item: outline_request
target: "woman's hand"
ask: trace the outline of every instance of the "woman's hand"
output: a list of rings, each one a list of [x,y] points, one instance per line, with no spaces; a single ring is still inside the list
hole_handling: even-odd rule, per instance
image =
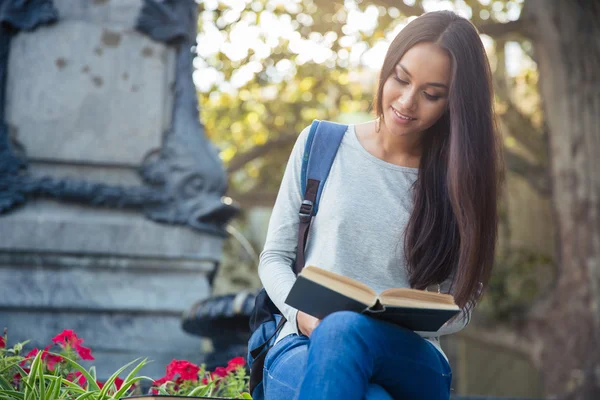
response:
[[[297,316],[297,325],[300,332],[306,336],[309,337],[320,322],[321,320],[316,318],[301,311],[298,311]]]

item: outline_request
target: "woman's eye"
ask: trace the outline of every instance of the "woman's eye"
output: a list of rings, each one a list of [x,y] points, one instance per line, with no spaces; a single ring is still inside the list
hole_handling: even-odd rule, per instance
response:
[[[431,95],[425,92],[423,92],[425,96],[428,100],[435,101],[439,99],[441,97],[439,96]]]
[[[407,85],[408,83],[408,82],[403,80],[396,76],[395,79],[395,80],[404,85]]]

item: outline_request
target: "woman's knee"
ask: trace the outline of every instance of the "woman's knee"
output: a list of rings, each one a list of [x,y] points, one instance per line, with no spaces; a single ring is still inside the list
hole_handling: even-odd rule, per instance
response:
[[[312,333],[311,338],[315,335],[321,335],[346,333],[357,330],[360,330],[368,325],[368,317],[358,313],[349,311],[339,311],[329,315],[323,319]]]
[[[336,348],[339,355],[349,356],[354,353],[359,348],[366,347],[369,341],[369,322],[367,317],[358,313],[346,311],[342,311],[331,314],[323,319],[310,336],[310,346],[313,352],[329,348]],[[348,348],[348,351],[343,350]]]
[[[307,338],[298,335],[294,335],[284,339],[270,350],[265,358],[263,383],[265,392],[266,399],[277,399],[293,396],[298,388],[306,366],[307,356],[308,342]]]

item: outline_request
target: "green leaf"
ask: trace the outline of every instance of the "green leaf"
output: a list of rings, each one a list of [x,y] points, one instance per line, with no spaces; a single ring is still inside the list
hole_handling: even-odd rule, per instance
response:
[[[118,369],[115,373],[113,373],[110,377],[105,383],[99,395],[98,399],[101,400],[106,399],[108,390],[110,390],[116,379],[121,373],[129,367],[136,362],[140,360],[139,358],[128,363],[122,367]],[[146,360],[144,358],[140,364],[138,370],[143,366]]]
[[[88,398],[92,398],[97,395],[97,392],[87,392],[77,397],[76,400],[84,400]]]
[[[93,391],[99,391],[100,389],[96,381],[92,375],[82,366],[73,360],[63,355],[63,359],[67,362],[67,364],[77,371],[81,372],[85,378],[88,384],[88,390]]]
[[[39,387],[39,400],[47,400],[46,386],[42,360],[40,356],[39,362],[40,361],[37,365],[37,367],[35,370],[35,375],[38,381]],[[43,354],[42,352],[38,352],[39,355]]]
[[[96,367],[95,366],[91,366],[89,370],[90,375],[94,378],[95,382],[97,379]]]
[[[38,379],[38,370],[41,371],[43,377],[43,366],[41,357],[43,353],[41,350],[36,356],[33,361],[28,375],[21,380],[25,383],[24,398],[27,400],[42,400],[43,394],[37,392],[36,383]]]
[[[4,378],[1,374],[0,376],[0,389],[9,390],[10,390],[14,389],[10,382]]]
[[[202,386],[200,386],[191,391],[188,396],[198,396],[196,397],[210,396],[212,391],[212,387],[214,386],[215,382],[216,381],[212,381],[207,384],[208,385]]]
[[[54,399],[58,399],[60,395],[60,391],[62,382],[62,377],[58,376],[57,379],[53,379],[48,388],[48,392],[49,396],[48,398],[54,400]]]
[[[132,384],[144,379],[148,379],[148,380],[152,381],[152,379],[147,377],[140,377],[136,378],[137,373],[148,363],[148,359],[144,359],[135,367],[134,367],[124,380],[121,389],[117,391],[114,397],[118,399],[124,395],[128,391]]]
[[[145,380],[153,381],[153,379],[149,377],[145,376],[139,376],[141,377],[136,377],[131,379],[129,382],[130,382],[127,387],[124,382],[121,388],[114,396],[114,397],[118,399],[124,395],[131,387],[131,385],[132,385],[140,381]]]
[[[169,394],[166,389],[166,382],[159,387],[158,388],[159,394],[164,395],[169,395]]]
[[[0,390],[0,397],[4,400],[12,400],[14,399],[19,400],[23,400],[24,398],[24,393],[19,392],[14,390]]]
[[[0,374],[6,373],[4,372],[8,370],[10,370],[8,369],[13,368],[18,365],[19,362],[18,359],[17,359],[12,362],[7,363],[5,367],[0,370]]]

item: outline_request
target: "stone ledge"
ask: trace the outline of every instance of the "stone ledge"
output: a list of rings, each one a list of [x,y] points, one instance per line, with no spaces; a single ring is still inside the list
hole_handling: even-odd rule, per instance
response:
[[[102,255],[170,258],[219,262],[221,258],[223,239],[212,235],[195,231],[188,227],[156,223],[144,217],[140,212],[89,207],[70,203],[60,203],[48,200],[29,201],[25,206],[0,217],[0,251],[19,251],[27,253],[31,250],[41,253],[62,253],[84,255]]]

